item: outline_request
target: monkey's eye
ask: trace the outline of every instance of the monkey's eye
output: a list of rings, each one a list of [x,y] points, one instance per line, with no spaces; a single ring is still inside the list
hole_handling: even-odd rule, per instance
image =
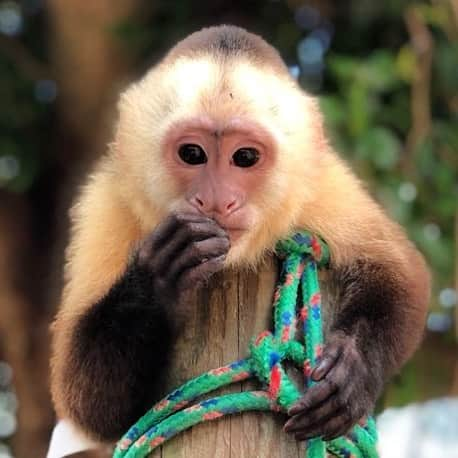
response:
[[[193,144],[184,144],[179,147],[178,154],[182,161],[190,165],[198,165],[203,164],[207,162],[207,157],[205,151],[199,145]]]
[[[246,168],[251,167],[257,163],[259,159],[259,151],[254,148],[250,148],[240,148],[233,154],[232,158],[233,162],[237,167],[241,167]]]

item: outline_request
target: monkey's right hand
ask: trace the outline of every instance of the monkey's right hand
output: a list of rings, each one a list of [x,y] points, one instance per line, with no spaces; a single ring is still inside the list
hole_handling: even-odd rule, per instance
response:
[[[157,297],[167,301],[181,302],[188,291],[201,286],[215,273],[221,270],[230,246],[229,235],[214,220],[201,215],[180,213],[171,215],[152,232],[141,244],[137,253],[137,259],[140,267],[147,269],[151,277],[153,291]]]

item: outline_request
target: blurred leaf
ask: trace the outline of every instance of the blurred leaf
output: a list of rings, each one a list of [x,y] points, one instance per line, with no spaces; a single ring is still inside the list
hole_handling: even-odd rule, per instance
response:
[[[350,134],[355,137],[359,136],[367,130],[370,122],[369,118],[372,112],[368,93],[366,89],[363,85],[355,83],[356,84],[352,84],[348,92],[349,113],[349,117],[348,121]]]
[[[434,146],[431,138],[427,138],[417,146],[415,153],[416,159],[417,159],[416,163],[417,169],[422,177],[427,177],[432,176],[437,163],[435,158],[434,151]]]
[[[344,105],[342,101],[339,97],[330,95],[328,96],[321,96],[319,100],[320,100],[320,106],[327,123],[335,128],[341,125],[345,122],[346,118],[346,114]]]
[[[414,80],[417,69],[416,57],[410,45],[406,45],[401,47],[398,53],[396,61],[397,72],[402,79],[410,83]]]
[[[446,237],[441,236],[437,239],[432,239],[425,237],[424,226],[418,225],[412,229],[412,233],[416,242],[421,250],[423,251],[434,267],[435,272],[441,275],[446,275],[453,267],[454,260],[450,255],[453,251],[453,242]]]
[[[346,82],[352,80],[356,73],[358,68],[359,64],[358,60],[354,58],[349,56],[339,55],[332,55],[332,54],[328,57],[327,62],[330,72],[332,72],[337,79],[338,80],[342,80]]]
[[[328,60],[329,67],[338,79],[355,84],[362,85],[372,90],[379,91],[385,91],[391,89],[397,85],[400,81],[396,70],[394,54],[387,50],[376,50],[369,55],[366,59],[359,59],[347,56],[335,55],[330,56]]]
[[[356,149],[358,157],[364,158],[370,160],[379,169],[388,170],[394,167],[398,160],[402,146],[398,138],[388,129],[381,127],[373,127],[362,135],[358,142]]]
[[[436,72],[437,80],[436,84],[441,93],[448,93],[452,94],[458,92],[458,42],[454,43],[448,43],[440,42],[436,46],[436,51],[434,57],[434,63]]]
[[[395,58],[392,52],[387,50],[376,50],[366,59],[359,64],[358,75],[358,80],[369,88],[378,91],[385,91],[393,89],[399,82],[399,78],[396,71]]]
[[[390,216],[403,225],[408,223],[412,215],[412,210],[411,205],[400,200],[398,193],[399,186],[398,184],[394,186],[382,186],[378,187],[376,193],[377,201],[381,203],[383,207],[387,209]]]
[[[383,100],[379,99],[380,103],[377,108],[378,108],[376,115],[376,120],[378,124],[382,124],[389,128],[404,138],[409,131],[411,126],[410,99],[408,94],[404,88],[400,88],[388,96],[390,97],[385,97]]]
[[[454,151],[455,167],[455,172],[458,172],[458,131],[456,123],[448,122],[444,122],[438,121],[433,123],[433,130],[435,137],[448,146]]]
[[[440,27],[446,27],[450,20],[450,14],[454,14],[448,4],[444,2],[441,4],[437,3],[433,5],[425,4],[419,4],[415,5],[415,9],[421,16],[425,21],[428,24]]]

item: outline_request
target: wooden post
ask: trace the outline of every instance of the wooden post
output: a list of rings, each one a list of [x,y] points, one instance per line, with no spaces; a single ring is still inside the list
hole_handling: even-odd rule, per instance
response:
[[[177,345],[173,366],[167,390],[170,391],[185,381],[211,369],[216,368],[246,356],[251,337],[266,329],[270,329],[272,324],[272,300],[276,277],[275,261],[271,260],[264,264],[257,274],[250,272],[227,272],[216,277],[205,291],[199,294],[184,331]],[[155,458],[227,458],[231,457],[244,458],[298,458],[304,456],[303,447],[281,430],[287,417],[278,413],[249,412],[239,415],[232,415],[199,425],[173,438],[152,455]],[[257,385],[250,382],[242,384],[235,384],[211,394],[212,396],[226,392],[252,388]]]

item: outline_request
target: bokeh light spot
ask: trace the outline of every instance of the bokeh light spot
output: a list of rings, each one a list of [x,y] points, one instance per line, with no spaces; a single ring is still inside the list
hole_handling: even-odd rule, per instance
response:
[[[457,305],[458,301],[458,294],[456,290],[452,288],[445,288],[440,292],[439,297],[439,301],[442,306],[446,308],[451,308]]]
[[[402,201],[406,202],[410,202],[414,201],[417,195],[417,190],[416,186],[412,183],[408,182],[405,182],[400,185],[398,192],[399,197]]]
[[[52,103],[56,99],[57,93],[57,85],[55,81],[51,80],[40,80],[35,83],[35,98],[40,102],[45,104]]]
[[[321,41],[317,38],[308,36],[299,42],[298,49],[298,56],[302,65],[308,66],[312,66],[323,63],[322,62],[324,51],[324,47]]]
[[[10,1],[0,3],[0,32],[6,35],[11,36],[15,36],[21,33],[23,26],[23,18],[22,14],[21,9],[18,3]]]
[[[6,155],[1,157],[0,158],[0,181],[5,181],[3,182],[9,181],[15,178],[19,175],[20,171],[20,164],[18,158],[14,156],[10,155]]]
[[[424,236],[427,240],[434,241],[438,240],[441,236],[441,230],[440,228],[437,224],[433,223],[427,223],[423,228],[423,232]]]
[[[300,67],[297,65],[291,65],[293,66],[289,66],[288,70],[289,70],[290,75],[295,79],[297,80],[299,78],[300,74]]]
[[[332,34],[330,30],[326,28],[322,27],[319,27],[311,32],[309,36],[311,38],[319,40],[322,45],[324,51],[328,50],[329,47],[332,39]]]
[[[0,391],[0,411],[3,411],[16,412],[18,405],[18,401],[16,395],[11,391]]]
[[[10,448],[4,444],[0,444],[0,458],[13,458]]]
[[[444,332],[448,331],[451,327],[452,321],[451,317],[443,313],[431,312],[428,317],[427,322],[427,326],[428,330],[435,332]]]
[[[17,426],[15,417],[14,416],[11,412],[5,411],[0,411],[0,438],[5,438],[11,436],[16,430],[16,426]]]

